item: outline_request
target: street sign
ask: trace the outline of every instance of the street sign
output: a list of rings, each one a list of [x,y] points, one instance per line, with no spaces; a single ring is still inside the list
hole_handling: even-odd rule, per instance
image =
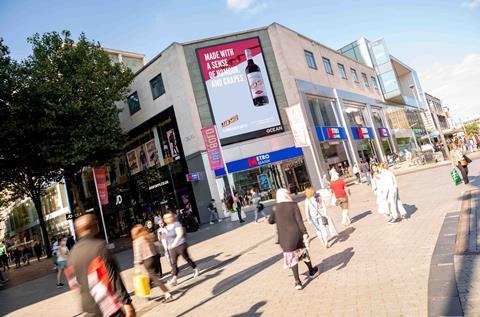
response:
[[[192,182],[199,181],[200,179],[200,174],[199,172],[196,172],[192,173],[188,173],[186,176],[186,178],[188,182]]]
[[[66,220],[73,220],[73,213],[66,213]]]

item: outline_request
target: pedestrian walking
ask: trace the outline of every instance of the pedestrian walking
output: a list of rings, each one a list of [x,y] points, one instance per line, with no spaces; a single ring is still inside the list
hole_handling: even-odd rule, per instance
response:
[[[361,172],[364,174],[366,181],[366,182],[370,187],[371,183],[371,175],[370,166],[368,162],[364,160],[363,159],[360,165]]]
[[[391,216],[391,218],[388,223],[393,224],[399,223],[398,222],[403,219],[407,219],[408,217],[407,213],[400,199],[399,195],[399,191],[395,175],[388,169],[388,164],[382,162],[379,166],[380,180],[380,184],[381,188],[379,193],[381,196],[381,201],[385,200],[386,204],[387,212],[385,212]]]
[[[314,277],[318,272],[318,268],[313,266],[307,249],[308,241],[308,235],[299,209],[297,203],[293,201],[291,196],[287,189],[282,188],[276,191],[276,203],[268,219],[269,224],[276,224],[277,228],[279,243],[283,251],[284,261],[284,268],[291,268],[295,282],[295,288],[300,291],[303,287],[299,275],[298,262],[303,261],[308,268],[310,277]]]
[[[264,206],[263,205],[260,201],[261,201],[261,197],[257,192],[255,188],[252,188],[251,191],[252,200],[254,211],[254,220],[256,224],[258,221],[258,213],[260,212],[263,216],[266,220],[267,218],[267,216],[263,210],[264,210]]]
[[[23,261],[25,265],[30,265],[30,258],[31,250],[29,246],[24,246],[22,251],[22,255]]]
[[[63,237],[59,240],[57,255],[57,279],[56,277],[57,284],[57,288],[63,287],[64,285],[65,284],[61,283],[61,278],[65,268],[66,267],[70,252],[66,244],[67,240]]]
[[[58,238],[52,238],[52,248],[51,246],[52,252],[52,261],[54,265],[54,269],[57,270],[57,253],[59,245],[58,244]]]
[[[150,239],[152,242],[155,249],[155,251],[158,256],[158,263],[156,264],[155,271],[160,277],[160,279],[163,275],[163,273],[160,258],[165,252],[164,248],[159,240],[157,232],[157,230],[154,225],[154,223],[150,220],[149,219],[146,223],[145,228],[144,228],[149,235]]]
[[[4,242],[0,242],[0,265],[1,267],[2,265],[4,273],[8,268],[9,271],[8,257],[6,244],[5,246]]]
[[[331,180],[334,176],[335,175],[339,176],[337,175],[339,175],[335,167],[335,165],[332,165],[331,169],[329,171],[329,175]]]
[[[73,248],[73,247],[75,243],[75,239],[74,239],[73,235],[69,235],[68,239],[66,241],[66,245],[69,251],[70,250]]]
[[[37,258],[37,261],[40,262],[40,259],[42,255],[42,248],[39,242],[37,241],[35,241],[34,247],[34,251]]]
[[[355,177],[355,183],[358,184],[361,182],[361,177],[359,168],[357,163],[355,163],[352,169],[352,171]]]
[[[332,219],[327,215],[327,211],[326,207],[323,203],[320,194],[315,192],[315,191],[312,187],[308,187],[305,192],[306,198],[304,202],[304,210],[306,217],[307,221],[314,226],[317,236],[326,248],[329,248],[329,238],[334,238],[338,236],[336,228]]]
[[[22,253],[18,248],[15,248],[13,253],[15,262],[15,266],[16,268],[20,268],[21,267],[21,263]]]
[[[334,176],[331,181],[330,186],[330,190],[334,195],[336,199],[336,203],[342,210],[342,223],[344,226],[348,226],[351,224],[351,220],[349,216],[349,210],[348,212],[349,205],[349,201],[348,196],[350,195],[350,191],[347,187],[345,181],[338,176]]]
[[[154,243],[153,237],[145,228],[140,225],[135,225],[131,230],[131,235],[133,243],[134,264],[136,273],[140,271],[139,266],[143,264],[150,278],[164,293],[165,301],[169,301],[173,298],[167,287],[160,280],[162,273],[160,263],[160,256],[157,252]]]
[[[98,224],[96,218],[93,214],[87,214],[78,218],[75,222],[75,228],[76,236],[78,240],[71,252],[69,259],[69,271],[71,278],[68,284],[80,288],[81,304],[83,313],[88,316],[135,317],[135,312],[131,298],[122,281],[119,268],[116,262],[106,247],[105,241],[94,238],[98,233]]]
[[[238,216],[240,224],[241,223],[245,222],[242,218],[241,212],[242,204],[241,202],[239,193],[238,192],[234,194],[234,198],[233,198],[236,209]]]
[[[172,279],[166,284],[174,286],[177,284],[178,270],[177,262],[180,254],[188,264],[192,267],[193,271],[193,278],[195,278],[199,275],[199,271],[194,261],[190,257],[188,251],[188,245],[186,240],[185,231],[181,225],[176,219],[175,215],[173,213],[169,213],[164,215],[163,219],[166,225],[164,237],[166,240],[171,260],[172,268],[172,273],[171,271]]]
[[[372,164],[371,168],[372,174],[372,189],[375,195],[376,199],[376,203],[378,207],[378,210],[379,214],[386,216],[384,217],[390,216],[388,212],[388,208],[387,204],[386,197],[383,193],[383,187],[381,183],[381,180],[379,168],[377,164]]]
[[[0,286],[2,286],[9,281],[8,280],[6,277],[5,279],[1,271],[0,272]]]
[[[466,157],[459,140],[455,139],[450,145],[451,148],[450,153],[450,158],[452,166],[452,168],[457,168],[460,172],[465,185],[469,183],[468,174],[468,162],[467,157]]]
[[[218,213],[217,209],[215,205],[215,199],[212,198],[208,206],[207,207],[209,211],[210,215],[210,224],[213,224],[214,222],[215,221],[220,222],[222,221]]]

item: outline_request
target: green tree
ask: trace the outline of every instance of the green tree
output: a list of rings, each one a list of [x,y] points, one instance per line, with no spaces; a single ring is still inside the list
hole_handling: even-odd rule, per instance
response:
[[[470,133],[478,134],[480,131],[480,123],[479,121],[475,121],[471,123],[465,125],[465,128],[467,135],[470,135]]]
[[[0,122],[0,136],[2,140],[0,147],[0,179],[3,187],[13,192],[18,196],[27,196],[32,199],[36,207],[44,239],[48,244],[48,237],[41,206],[41,195],[50,182],[59,180],[64,176],[68,183],[82,167],[103,165],[122,149],[124,137],[119,125],[118,112],[115,102],[125,99],[133,76],[132,72],[121,64],[113,64],[98,43],[90,41],[82,33],[75,43],[67,30],[61,33],[54,32],[41,35],[37,34],[27,40],[32,44],[32,55],[20,63],[12,62],[7,56],[9,67],[15,70],[4,77],[12,78],[12,84],[0,111],[5,111],[6,120]],[[73,198],[69,195],[70,204],[73,208]]]

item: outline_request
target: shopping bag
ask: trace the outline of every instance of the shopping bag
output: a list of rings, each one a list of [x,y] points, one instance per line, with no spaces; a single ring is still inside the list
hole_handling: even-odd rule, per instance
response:
[[[134,293],[136,296],[145,297],[150,295],[150,284],[149,277],[146,275],[137,273],[133,275],[133,279]]]
[[[452,169],[451,174],[451,176],[453,180],[455,185],[459,185],[462,181],[461,178],[456,169]]]

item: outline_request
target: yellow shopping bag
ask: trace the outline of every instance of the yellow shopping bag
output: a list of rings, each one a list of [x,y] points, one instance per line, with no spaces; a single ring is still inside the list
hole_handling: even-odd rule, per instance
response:
[[[149,278],[147,275],[141,274],[135,274],[133,277],[134,293],[136,296],[145,297],[150,295],[150,285]]]

